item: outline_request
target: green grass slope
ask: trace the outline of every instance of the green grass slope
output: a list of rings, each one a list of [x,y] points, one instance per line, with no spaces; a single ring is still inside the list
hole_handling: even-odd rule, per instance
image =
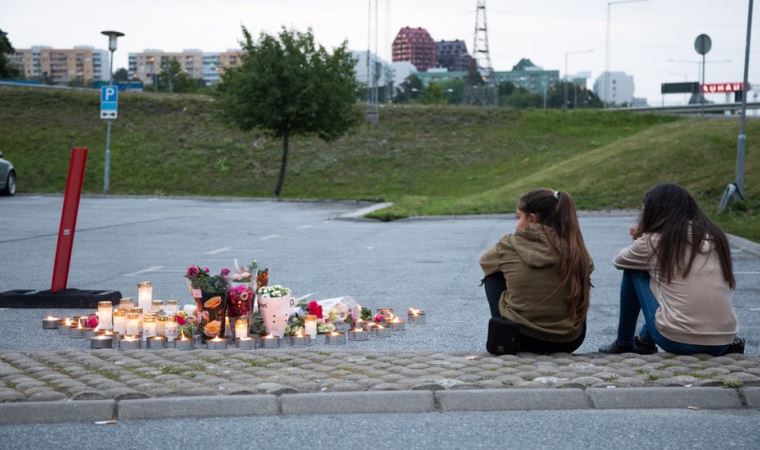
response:
[[[713,212],[725,184],[733,178],[737,121],[685,119],[604,111],[524,111],[454,107],[384,107],[379,127],[360,126],[353,133],[331,144],[307,136],[294,139],[283,195],[288,198],[357,199],[383,199],[396,202],[394,207],[375,213],[375,218],[388,219],[420,214],[466,214],[513,211],[518,194],[542,185],[571,192],[583,209],[637,207],[644,192],[655,183],[670,179],[686,185],[698,196],[706,210]],[[113,126],[111,192],[117,194],[270,196],[279,168],[281,143],[257,134],[241,132],[217,120],[213,103],[208,97],[125,94],[120,98],[120,116]],[[18,168],[20,192],[62,192],[65,182],[70,146],[87,146],[90,150],[84,192],[99,193],[102,187],[105,123],[98,118],[98,93],[0,87],[0,147]],[[750,200],[733,212],[717,219],[730,230],[756,240],[760,239],[757,218],[758,200]],[[760,125],[750,121],[748,136],[747,184],[750,198],[757,199],[760,180],[753,169]]]

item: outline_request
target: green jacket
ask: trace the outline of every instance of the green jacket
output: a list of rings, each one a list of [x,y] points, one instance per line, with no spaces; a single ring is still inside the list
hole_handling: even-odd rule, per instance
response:
[[[559,267],[559,255],[554,251],[550,242],[557,239],[555,231],[551,228],[540,225],[532,225],[523,231],[518,230],[512,235],[506,235],[492,248],[482,255],[480,264],[486,276],[501,271],[506,279],[506,289],[501,295],[499,307],[502,316],[507,319],[520,325],[521,331],[525,335],[547,341],[560,343],[573,341],[579,337],[582,332],[586,318],[573,319],[567,307],[567,290],[556,291],[560,284]],[[589,268],[593,271],[593,262]]]

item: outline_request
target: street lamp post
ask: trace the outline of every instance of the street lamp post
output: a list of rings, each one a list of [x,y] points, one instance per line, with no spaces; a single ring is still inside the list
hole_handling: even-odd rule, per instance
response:
[[[744,181],[746,146],[746,109],[748,78],[748,71],[750,56],[751,32],[753,9],[753,0],[749,0],[746,36],[745,53],[743,75],[743,79],[742,102],[740,120],[740,128],[737,140],[737,151],[736,174],[735,181],[727,186],[719,205],[719,211],[723,213],[731,201],[736,197],[743,199],[745,190]]]
[[[563,109],[566,109],[568,104],[568,87],[567,85],[569,81],[568,66],[568,56],[570,55],[591,53],[595,51],[592,49],[588,49],[590,50],[585,50],[565,52],[565,65],[564,69],[565,83],[563,83],[564,87],[563,91],[564,97]]]
[[[609,98],[609,65],[610,55],[611,13],[611,6],[617,4],[636,3],[649,1],[647,0],[618,0],[614,1],[608,1],[607,4],[606,32],[605,55],[604,94],[605,98],[604,101],[606,105]]]
[[[110,149],[111,135],[112,119],[107,119],[107,128],[106,145],[104,163],[104,178],[103,193],[106,194],[109,192],[110,184],[110,166],[111,154]],[[101,34],[108,36],[109,40],[108,46],[110,53],[109,87],[113,85],[113,65],[114,53],[117,48],[117,39],[125,34],[117,31],[102,31]]]

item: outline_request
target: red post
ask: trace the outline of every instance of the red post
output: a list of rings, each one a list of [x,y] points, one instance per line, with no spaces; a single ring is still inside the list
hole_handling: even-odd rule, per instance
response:
[[[80,198],[86,166],[88,149],[74,147],[72,153],[64,198],[53,270],[51,291],[55,292],[66,289],[75,232]]]

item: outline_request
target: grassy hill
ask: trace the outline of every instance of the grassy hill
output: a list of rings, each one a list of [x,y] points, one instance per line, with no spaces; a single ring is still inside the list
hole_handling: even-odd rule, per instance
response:
[[[308,137],[295,139],[283,194],[285,198],[382,199],[397,202],[393,207],[373,214],[376,218],[389,219],[421,214],[468,214],[512,211],[520,192],[544,186],[571,192],[582,209],[638,207],[642,194],[658,181],[673,180],[690,187],[707,211],[713,213],[725,184],[733,178],[738,124],[737,119],[687,119],[616,112],[487,109],[460,107],[400,106],[382,109],[379,127],[361,126],[354,133],[330,144]],[[114,194],[271,196],[279,165],[280,143],[257,134],[241,132],[219,121],[213,113],[214,103],[205,96],[173,96],[134,93],[121,95],[119,120],[113,125],[111,187]],[[90,147],[85,192],[98,193],[102,188],[105,123],[98,119],[98,93],[1,87],[0,92],[0,147],[18,168],[20,192],[62,192],[71,145]],[[731,231],[759,241],[760,177],[756,169],[760,135],[760,122],[748,121],[747,187],[750,200],[716,219]]]

